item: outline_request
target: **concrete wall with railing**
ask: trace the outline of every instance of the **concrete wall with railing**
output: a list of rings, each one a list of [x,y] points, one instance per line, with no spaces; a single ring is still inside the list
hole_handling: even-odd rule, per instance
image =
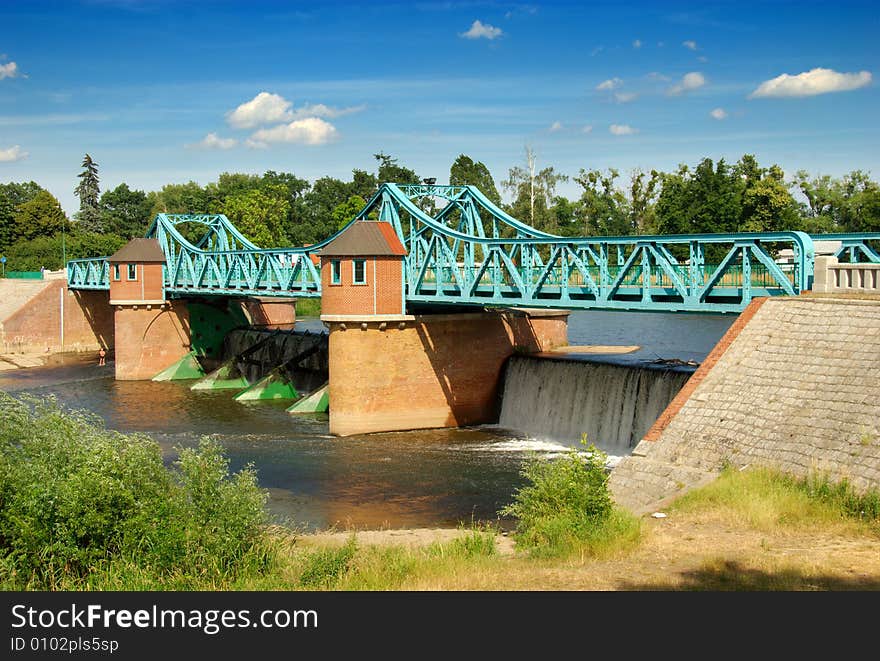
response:
[[[832,256],[816,256],[813,291],[818,293],[851,292],[857,292],[880,293],[880,263],[840,263],[836,257]]]

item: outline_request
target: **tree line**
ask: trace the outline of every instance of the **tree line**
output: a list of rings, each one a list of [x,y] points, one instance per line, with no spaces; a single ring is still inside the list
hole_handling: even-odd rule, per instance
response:
[[[482,163],[462,154],[450,165],[449,184],[473,184],[511,215],[539,229],[564,236],[762,232],[800,230],[815,234],[842,232],[880,232],[880,185],[859,169],[838,178],[799,171],[788,181],[778,164],[763,168],[753,155],[745,154],[735,163],[705,158],[693,167],[682,164],[673,172],[635,170],[624,176],[616,169],[582,169],[572,179],[580,187],[580,197],[571,200],[557,193],[558,185],[570,178],[549,166],[538,169],[534,152],[527,147],[524,163],[511,168],[500,185],[512,201],[505,205],[490,170]],[[253,242],[264,247],[302,245],[321,241],[349,221],[384,182],[422,183],[420,175],[386,153],[375,154],[376,172],[354,169],[349,182],[327,176],[310,182],[291,173],[267,171],[261,175],[225,172],[205,186],[192,182],[166,185],[157,191],[132,190],[125,182],[101,194],[98,164],[86,153],[75,191],[81,204],[71,220],[51,193],[34,182],[0,184],[0,254],[7,256],[7,270],[58,269],[66,259],[111,254],[131,238],[143,236],[156,213],[224,213]]]

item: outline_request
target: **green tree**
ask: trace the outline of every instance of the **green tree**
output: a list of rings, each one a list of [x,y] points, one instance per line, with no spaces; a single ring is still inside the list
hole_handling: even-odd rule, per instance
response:
[[[127,184],[123,183],[112,190],[105,191],[100,198],[100,210],[102,218],[101,226],[105,232],[116,234],[128,239],[144,236],[152,219],[151,212],[153,205],[144,191],[130,189]]]
[[[808,207],[805,214],[808,226],[817,227],[819,232],[880,232],[880,187],[864,172],[856,170],[839,179],[824,175],[812,178],[804,171],[796,173],[795,184],[808,200]]]
[[[550,211],[556,188],[559,183],[567,180],[568,176],[557,173],[552,166],[537,170],[537,159],[533,149],[526,147],[526,167],[516,166],[509,170],[508,179],[502,182],[502,186],[513,194],[513,202],[508,209],[511,214],[535,228],[553,233],[557,231],[556,218]]]
[[[379,152],[373,156],[378,162],[379,166],[377,176],[378,184],[390,183],[407,184],[417,184],[421,182],[420,178],[415,171],[399,164],[397,159],[393,158],[389,155]]]
[[[205,190],[193,180],[184,184],[167,184],[159,191],[152,191],[147,195],[151,205],[150,217],[158,213],[219,213],[223,207],[215,200],[210,200]]]
[[[99,198],[100,192],[98,170],[98,165],[87,152],[81,165],[85,169],[77,176],[81,179],[74,191],[80,200],[80,209],[76,218],[84,229],[95,231],[101,231],[101,215],[99,205]]]
[[[352,195],[356,195],[365,200],[369,200],[376,192],[378,188],[378,182],[376,176],[363,170],[352,169],[352,181],[350,186]]]
[[[58,200],[47,191],[42,190],[32,199],[20,205],[17,210],[15,218],[16,234],[20,239],[32,239],[42,236],[48,237],[63,231],[69,231],[69,221]]]
[[[489,169],[481,162],[475,162],[468,155],[460,154],[453,163],[450,169],[449,181],[450,185],[474,185],[491,201],[497,205],[501,206],[501,198]]]
[[[11,182],[7,184],[0,184],[0,253],[20,239],[16,222],[16,214],[19,207],[26,202],[30,201],[43,190],[39,185],[32,181],[25,183]]]
[[[331,214],[335,225],[337,229],[341,229],[353,219],[366,205],[366,201],[361,197],[357,195],[352,195],[344,202],[336,206]]]
[[[300,245],[308,243],[314,243],[329,236],[337,231],[338,225],[333,216],[335,209],[346,202],[351,196],[350,187],[347,183],[335,178],[327,176],[316,180],[304,198],[305,214],[301,222],[294,227],[294,232],[291,238],[295,244]]]
[[[716,166],[712,159],[704,158],[692,172],[686,165],[680,165],[677,172],[663,175],[662,190],[656,205],[657,222],[659,231],[664,234],[728,233],[738,231],[742,209],[742,195],[745,184],[722,158]]]
[[[278,247],[287,244],[287,239],[284,227],[290,203],[285,199],[285,191],[280,187],[267,189],[260,188],[243,191],[229,196],[224,207],[225,214],[245,236],[258,246],[264,248]]]
[[[758,171],[760,178],[747,179],[742,202],[742,220],[739,231],[754,232],[774,232],[800,229],[801,222],[797,204],[784,181],[784,172],[775,165],[770,168]]]
[[[615,236],[632,234],[634,229],[630,223],[626,197],[615,183],[619,176],[619,171],[611,167],[606,174],[599,170],[581,170],[575,181],[584,189],[579,202],[578,214],[581,218],[584,235]]]

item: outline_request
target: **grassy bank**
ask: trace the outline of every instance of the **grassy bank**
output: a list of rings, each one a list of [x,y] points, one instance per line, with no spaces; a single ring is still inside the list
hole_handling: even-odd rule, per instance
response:
[[[321,298],[302,298],[296,300],[295,307],[296,318],[315,317],[319,317],[321,314]]]
[[[181,590],[425,590],[880,589],[880,496],[875,492],[858,495],[846,483],[835,484],[819,477],[802,481],[766,470],[724,471],[716,482],[683,496],[666,511],[666,518],[637,518],[615,507],[609,496],[601,453],[569,454],[551,461],[532,459],[522,468],[527,485],[514,494],[504,513],[517,517],[518,528],[509,538],[490,527],[470,526],[454,533],[435,531],[406,535],[396,531],[305,535],[267,524],[266,497],[250,467],[232,474],[220,447],[205,441],[195,450],[181,450],[178,462],[166,469],[158,447],[149,437],[112,433],[90,414],[62,411],[50,400],[19,401],[0,392],[0,589]]]

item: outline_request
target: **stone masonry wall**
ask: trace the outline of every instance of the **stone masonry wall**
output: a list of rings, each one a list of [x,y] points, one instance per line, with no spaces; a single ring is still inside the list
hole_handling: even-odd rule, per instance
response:
[[[610,486],[617,502],[638,512],[645,512],[692,487],[713,479],[725,463],[735,466],[767,466],[802,477],[817,471],[826,473],[833,479],[847,478],[857,489],[880,488],[880,302],[803,297],[766,300],[742,327],[715,364],[702,379],[653,441],[644,439],[611,473]]]

